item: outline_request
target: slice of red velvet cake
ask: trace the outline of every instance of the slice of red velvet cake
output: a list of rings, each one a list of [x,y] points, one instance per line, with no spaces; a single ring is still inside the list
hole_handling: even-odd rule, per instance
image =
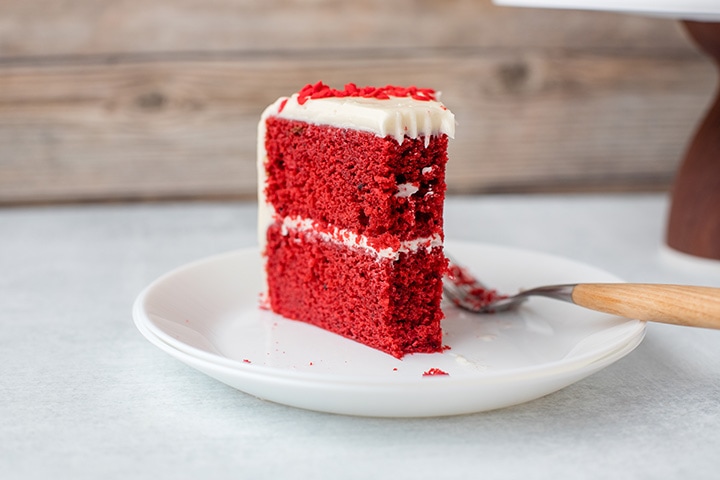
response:
[[[338,91],[320,83],[310,85],[288,98],[280,98],[266,109],[259,124],[258,147],[260,242],[266,261],[267,307],[285,317],[310,323],[398,357],[411,353],[430,353],[442,350],[441,318],[442,278],[446,265],[443,249],[443,211],[448,137],[454,136],[454,115],[437,100],[433,90],[410,87],[357,87],[351,83]]]

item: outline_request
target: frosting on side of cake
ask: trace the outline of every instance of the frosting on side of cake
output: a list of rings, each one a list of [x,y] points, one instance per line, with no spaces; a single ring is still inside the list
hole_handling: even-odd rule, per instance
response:
[[[264,251],[267,242],[266,233],[268,227],[272,224],[275,213],[273,206],[268,202],[265,193],[265,186],[267,183],[267,174],[265,166],[267,162],[267,153],[265,144],[266,130],[266,117],[262,116],[258,126],[257,149],[258,212],[258,230],[257,232],[260,251]]]

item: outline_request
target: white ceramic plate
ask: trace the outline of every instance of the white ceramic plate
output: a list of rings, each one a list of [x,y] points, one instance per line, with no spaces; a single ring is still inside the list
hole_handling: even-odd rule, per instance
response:
[[[444,343],[451,348],[442,353],[409,355],[401,360],[307,324],[286,319],[258,307],[261,284],[261,263],[257,249],[247,249],[201,260],[172,271],[151,284],[136,300],[132,314],[139,330],[153,344],[179,360],[235,388],[267,400],[313,410],[353,415],[406,417],[452,415],[500,408],[532,400],[563,388],[595,372],[628,354],[640,343],[646,330],[643,322],[601,314],[549,299],[532,299],[515,312],[478,316],[463,312],[450,305],[445,305]],[[507,293],[540,284],[586,281],[605,282],[620,281],[609,273],[567,259],[529,251],[473,243],[447,242],[446,249],[486,282]],[[447,372],[448,376],[424,376],[432,367]]]
[[[700,21],[720,21],[720,4],[715,0],[493,0],[497,5],[542,8],[579,9],[625,13]]]

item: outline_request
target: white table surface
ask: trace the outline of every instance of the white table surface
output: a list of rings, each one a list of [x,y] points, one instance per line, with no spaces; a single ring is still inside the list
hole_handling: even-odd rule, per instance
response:
[[[132,325],[130,310],[135,296],[155,277],[186,262],[256,243],[254,203],[180,203],[176,204],[75,206],[0,209],[0,479],[226,478],[241,479],[394,479],[481,478],[485,479],[636,478],[716,479],[720,473],[720,332],[652,324],[639,348],[618,363],[557,393],[523,405],[492,412],[453,417],[422,419],[376,419],[330,415],[277,405],[243,394],[181,364],[147,342]],[[558,254],[598,266],[632,281],[705,284],[720,287],[720,266],[670,261],[661,251],[667,201],[664,195],[608,195],[600,196],[503,196],[448,199],[446,227],[447,237],[523,247]]]

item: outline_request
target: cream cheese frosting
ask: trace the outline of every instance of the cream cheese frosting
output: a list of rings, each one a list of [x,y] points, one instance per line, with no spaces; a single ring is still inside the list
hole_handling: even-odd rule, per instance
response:
[[[312,220],[299,217],[284,217],[281,228],[283,235],[287,235],[290,230],[294,230],[304,232],[310,232],[325,241],[342,244],[348,247],[361,249],[375,256],[379,259],[386,259],[397,260],[401,253],[413,253],[425,248],[428,252],[435,248],[443,245],[442,237],[438,234],[429,237],[417,238],[412,240],[400,242],[400,246],[396,249],[390,248],[386,248],[378,250],[369,244],[369,240],[366,236],[357,234],[351,231],[334,227],[326,231],[317,229],[317,224]]]
[[[261,118],[262,123],[270,116],[322,125],[370,132],[381,137],[390,136],[401,144],[406,136],[413,139],[425,137],[427,145],[430,136],[444,134],[453,139],[455,132],[455,117],[442,103],[432,100],[418,100],[411,97],[392,97],[385,99],[358,97],[332,97],[308,100],[301,104],[297,93],[289,97],[281,97],[264,111]]]

